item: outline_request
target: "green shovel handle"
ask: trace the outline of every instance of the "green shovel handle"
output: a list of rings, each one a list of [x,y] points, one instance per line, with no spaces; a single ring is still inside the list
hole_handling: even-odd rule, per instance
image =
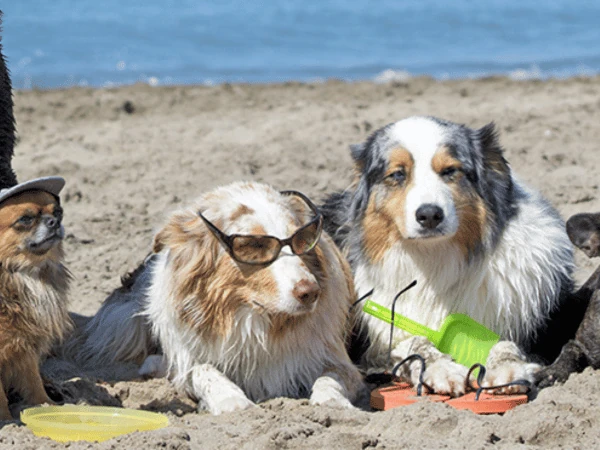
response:
[[[440,336],[440,333],[397,313],[394,313],[394,325],[399,328],[411,334],[425,337],[437,347]],[[390,310],[368,299],[364,304],[363,311],[387,323],[391,323],[392,314]]]

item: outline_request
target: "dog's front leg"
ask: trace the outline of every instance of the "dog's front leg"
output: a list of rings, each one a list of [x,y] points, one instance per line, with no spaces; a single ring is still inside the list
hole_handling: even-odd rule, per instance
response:
[[[537,372],[534,377],[536,384],[539,389],[545,388],[551,386],[556,383],[564,383],[568,378],[571,373],[580,372],[589,365],[585,349],[581,343],[576,340],[570,340],[565,344],[556,360],[550,365]]]
[[[423,381],[432,388],[437,394],[448,394],[454,396],[458,396],[464,394],[465,390],[465,380],[467,375],[468,369],[464,366],[455,362],[450,356],[441,352],[428,340],[424,337],[414,336],[399,343],[392,352],[392,364],[396,364],[408,356],[414,354],[419,354],[424,358],[426,365]],[[421,361],[415,360],[400,368],[399,376],[402,375],[410,379],[412,384],[416,386],[419,382],[419,378],[421,371]]]
[[[146,357],[139,370],[138,369],[138,373],[141,377],[146,378],[165,378],[168,374],[168,364],[167,360],[165,356],[161,354],[154,354]]]
[[[191,376],[191,382],[193,394],[199,401],[198,407],[206,410],[214,415],[246,409],[254,406],[254,403],[248,399],[242,389],[235,384],[211,364],[201,364],[196,366],[192,369]]]
[[[493,386],[505,384],[513,382],[517,380],[525,380],[533,384],[535,375],[540,370],[541,366],[537,364],[528,362],[525,356],[515,343],[510,341],[500,341],[492,347],[488,356],[486,364],[487,368],[487,373],[482,386]],[[497,393],[510,394],[525,392],[528,388],[521,385],[515,385],[499,389]]]
[[[0,377],[0,421],[4,421],[13,420],[11,413],[10,413],[8,401],[3,384]]]
[[[55,404],[48,396],[44,388],[42,379],[39,370],[39,356],[32,352],[20,355],[20,359],[19,364],[22,369],[19,377],[15,376],[15,387],[28,405],[36,405],[46,403],[51,404]]]
[[[340,362],[339,364],[331,365],[326,368],[321,376],[317,379],[313,385],[310,401],[310,405],[325,405],[346,408],[353,408],[352,402],[356,401],[358,396],[365,388],[360,374],[356,367],[350,363],[346,364]]]
[[[576,372],[581,372],[586,366],[591,366],[595,369],[600,369],[600,288],[597,288],[592,296],[583,319],[577,331],[576,337],[565,344],[558,358],[549,366],[537,373],[535,377],[539,388],[542,388],[550,386],[557,382],[561,383],[566,381],[571,373]],[[594,287],[597,287],[600,274],[599,268],[594,275],[596,279],[589,278],[587,285],[592,280]]]

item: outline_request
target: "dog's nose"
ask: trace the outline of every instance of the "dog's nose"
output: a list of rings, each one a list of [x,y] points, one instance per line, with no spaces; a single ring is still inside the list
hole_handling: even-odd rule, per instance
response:
[[[292,292],[293,296],[301,303],[308,306],[314,303],[317,299],[321,291],[320,287],[316,282],[312,282],[305,279],[303,279],[298,282],[295,285]]]
[[[416,212],[416,219],[418,223],[425,228],[430,229],[434,229],[442,222],[444,218],[444,214],[442,209],[438,206],[433,204],[424,204],[419,207]]]
[[[44,219],[44,223],[49,229],[53,229],[58,227],[60,225],[60,221],[55,217],[53,216],[45,216]]]

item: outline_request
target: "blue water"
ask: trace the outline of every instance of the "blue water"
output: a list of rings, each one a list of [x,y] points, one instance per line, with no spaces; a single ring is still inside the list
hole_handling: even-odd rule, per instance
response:
[[[175,84],[236,82],[311,81],[330,78],[379,80],[425,74],[440,78],[478,77],[495,74],[506,74],[515,78],[560,77],[600,73],[600,1],[552,0],[525,1],[521,0],[265,0],[224,0],[209,2],[190,0],[3,0],[4,24],[3,42],[15,88],[49,88],[76,85],[106,86],[142,82],[153,84]]]

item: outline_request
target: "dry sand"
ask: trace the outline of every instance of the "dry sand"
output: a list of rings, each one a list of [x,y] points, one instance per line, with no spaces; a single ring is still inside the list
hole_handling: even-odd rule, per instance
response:
[[[83,89],[17,92],[15,98],[19,135],[14,166],[21,181],[44,175],[62,175],[68,180],[64,193],[67,262],[75,277],[71,295],[71,310],[92,315],[108,293],[118,285],[120,275],[133,268],[148,252],[152,236],[168,212],[215,186],[242,179],[270,182],[280,189],[299,189],[316,199],[349,183],[352,169],[347,145],[363,140],[374,128],[413,114],[435,115],[476,127],[495,120],[509,161],[523,180],[540,189],[566,218],[577,212],[600,211],[600,150],[600,77],[559,81],[517,81],[493,79],[438,82],[423,78],[392,84],[327,82],[323,84],[242,85],[161,87],[141,85],[112,89]],[[133,434],[99,444],[98,448],[390,448],[535,448],[593,448],[600,439],[600,374],[590,370],[572,377],[565,385],[544,390],[536,400],[503,416],[480,417],[439,404],[420,404],[387,412],[347,411],[311,407],[301,400],[275,399],[248,411],[217,417],[195,412],[193,403],[175,392],[166,380],[93,382],[107,374],[84,374],[84,378],[72,378],[78,371],[50,359],[45,366],[46,373],[60,374],[54,380],[67,399],[168,412],[172,426],[161,431]],[[28,429],[13,423],[0,428],[0,447],[11,445],[21,449],[63,448],[62,444],[34,437]],[[582,282],[595,265],[579,251],[577,281]],[[97,445],[77,442],[68,448],[90,448]]]

